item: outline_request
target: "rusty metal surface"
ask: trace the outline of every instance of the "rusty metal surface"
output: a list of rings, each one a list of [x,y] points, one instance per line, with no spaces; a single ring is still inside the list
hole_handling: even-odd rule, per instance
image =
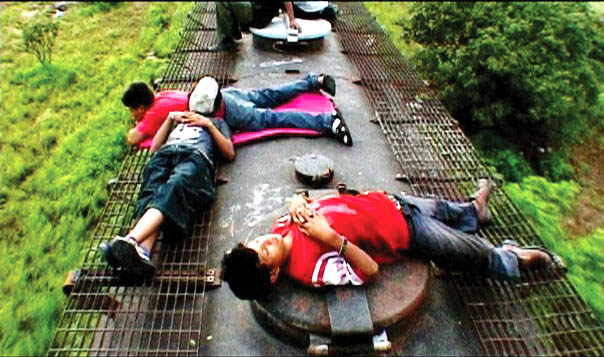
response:
[[[331,332],[329,314],[324,292],[301,287],[286,278],[279,282],[267,301],[253,301],[251,305],[257,319],[264,325],[268,325],[279,337],[296,341],[307,341],[309,333],[329,336]],[[401,264],[385,266],[380,269],[380,274],[376,281],[366,286],[367,299],[375,334],[383,329],[401,321],[411,315],[421,304],[427,296],[430,277],[429,267],[425,261],[410,259]]]
[[[135,204],[142,180],[142,171],[150,156],[148,151],[131,149],[124,161],[117,177],[108,187],[110,194],[91,239],[81,268],[84,274],[69,287],[71,293],[59,322],[48,355],[161,355],[180,356],[197,355],[202,338],[202,322],[206,289],[217,281],[204,275],[212,271],[207,266],[209,235],[212,219],[212,209],[206,211],[197,219],[192,236],[174,244],[167,244],[161,236],[154,249],[153,255],[158,268],[153,280],[145,283],[133,284],[112,277],[115,273],[102,260],[97,247],[101,242],[111,240],[116,234],[126,234],[131,225]],[[189,17],[184,33],[170,64],[157,84],[160,89],[170,88],[188,90],[192,89],[198,77],[204,74],[212,74],[227,82],[233,67],[232,56],[227,54],[189,51],[191,42],[213,35],[212,25],[216,23],[212,4],[200,3],[195,6]]]
[[[413,194],[421,196],[430,195],[460,201],[468,198],[479,178],[491,176],[470,142],[428,86],[414,72],[360,3],[338,3],[342,11],[335,27],[347,54],[357,67],[365,92],[373,104],[378,121],[401,167],[400,179],[410,184]],[[542,271],[523,275],[522,281],[513,283],[475,277],[468,274],[455,274],[455,284],[475,327],[485,353],[492,355],[604,355],[604,329],[567,278],[560,271]],[[506,239],[515,239],[523,244],[543,244],[533,229],[502,189],[496,189],[490,201],[495,221],[478,233],[496,245]]]

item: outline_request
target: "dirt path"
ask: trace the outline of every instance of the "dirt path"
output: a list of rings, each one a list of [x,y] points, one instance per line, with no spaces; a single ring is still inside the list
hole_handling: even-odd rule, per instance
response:
[[[581,190],[578,196],[576,209],[574,215],[568,218],[563,227],[569,234],[570,237],[579,237],[587,235],[604,226],[604,162],[601,157],[604,157],[604,149],[600,143],[596,140],[592,140],[584,145],[574,148],[573,151],[571,162],[575,169],[574,179],[579,183]]]

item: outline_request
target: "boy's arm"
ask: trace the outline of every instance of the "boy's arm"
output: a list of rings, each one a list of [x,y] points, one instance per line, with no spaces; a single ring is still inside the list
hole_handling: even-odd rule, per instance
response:
[[[146,137],[146,135],[135,128],[133,128],[129,131],[128,135],[127,140],[130,145],[135,145],[143,141]]]
[[[174,115],[172,111],[163,123],[158,131],[155,135],[152,141],[152,144],[149,152],[153,153],[157,151],[165,142],[168,136],[172,129],[172,125],[174,121]]]
[[[299,24],[298,24],[294,15],[293,4],[292,2],[284,2],[284,7],[287,15],[289,19],[289,26],[290,28],[298,30],[298,32],[301,32],[302,30]]]
[[[214,124],[210,119],[202,115],[192,112],[187,112],[183,114],[181,121],[182,123],[186,123],[190,125],[200,126],[206,128],[212,137],[215,142],[218,149],[222,156],[229,161],[233,161],[235,158],[235,152],[233,144],[231,140],[225,137],[222,133]]]
[[[379,272],[379,266],[366,252],[351,242],[344,241],[345,237],[341,236],[329,226],[328,222],[324,215],[314,210],[309,213],[305,210],[301,210],[301,214],[305,222],[297,224],[301,231],[311,238],[329,245],[333,249],[342,253],[342,255],[352,267],[360,269],[363,274],[369,278],[375,275]],[[347,247],[342,249],[345,243]]]

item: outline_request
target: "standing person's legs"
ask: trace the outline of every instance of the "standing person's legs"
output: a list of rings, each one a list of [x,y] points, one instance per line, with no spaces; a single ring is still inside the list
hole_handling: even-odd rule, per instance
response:
[[[231,42],[236,38],[240,38],[240,33],[239,26],[247,26],[252,20],[252,10],[250,2],[216,2],[216,35],[218,44],[229,42]]]

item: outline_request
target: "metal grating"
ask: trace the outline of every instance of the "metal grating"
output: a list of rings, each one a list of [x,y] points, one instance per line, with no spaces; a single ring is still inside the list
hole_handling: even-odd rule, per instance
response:
[[[142,172],[150,157],[149,152],[130,149],[116,178],[108,186],[110,194],[87,250],[84,261],[77,275],[71,275],[70,295],[54,336],[48,355],[146,355],[179,356],[198,355],[198,348],[203,341],[201,325],[206,289],[216,285],[219,274],[207,267],[212,211],[210,207],[196,222],[192,236],[177,244],[166,244],[161,236],[154,249],[153,255],[158,267],[155,275],[151,281],[143,283],[130,281],[125,277],[118,276],[102,260],[97,248],[102,241],[108,241],[118,234],[125,234],[131,226],[135,204],[142,181]],[[234,57],[227,53],[213,53],[197,51],[191,46],[191,39],[206,38],[215,24],[214,3],[197,3],[191,13],[171,62],[160,80],[154,84],[162,90],[168,88],[190,90],[202,74],[216,75],[223,83],[230,81],[234,66]]]
[[[431,195],[454,200],[465,200],[474,190],[479,178],[491,176],[467,138],[427,84],[419,78],[415,72],[390,42],[380,27],[361,3],[338,3],[341,11],[334,28],[341,40],[345,52],[358,69],[365,93],[373,105],[378,122],[401,166],[401,178],[410,184],[413,194],[423,196]],[[604,355],[604,329],[567,278],[560,271],[539,271],[524,275],[522,280],[514,283],[476,277],[469,274],[454,274],[456,287],[463,300],[485,352],[490,355],[540,355],[551,356]],[[493,223],[478,233],[496,245],[512,237],[523,244],[543,244],[527,220],[519,211],[503,190],[495,189],[491,199],[491,206],[494,217]]]

